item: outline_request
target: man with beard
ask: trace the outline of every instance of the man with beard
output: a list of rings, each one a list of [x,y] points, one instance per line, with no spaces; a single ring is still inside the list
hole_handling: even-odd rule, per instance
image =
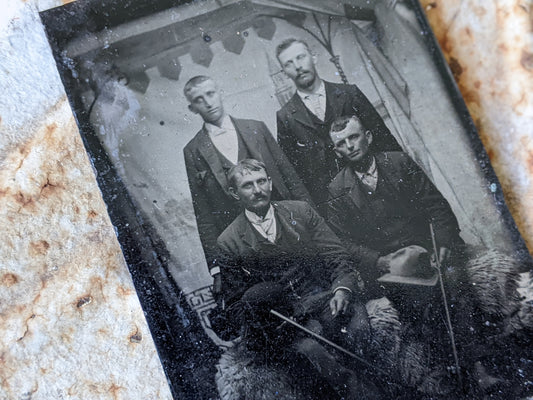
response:
[[[357,115],[366,129],[371,130],[375,140],[373,147],[382,151],[402,150],[380,116],[365,95],[354,85],[337,84],[325,81],[320,78],[316,69],[316,58],[311,52],[308,45],[304,41],[292,38],[284,41],[277,47],[276,54],[284,73],[295,82],[297,92],[277,113],[278,142],[298,173],[322,215],[327,197],[327,186],[340,169],[329,134],[329,129],[333,120],[341,115]]]
[[[217,295],[220,289],[220,277],[218,268],[212,262],[215,254],[217,237],[235,218],[241,211],[239,204],[228,192],[228,181],[226,175],[229,169],[242,159],[252,157],[262,161],[268,166],[272,178],[273,196],[278,199],[294,199],[311,201],[308,193],[288,160],[263,122],[245,119],[238,119],[228,115],[225,111],[220,92],[215,82],[209,76],[197,76],[190,79],[184,87],[184,93],[189,102],[189,108],[192,112],[201,116],[204,122],[203,127],[184,148],[185,163],[199,234],[210,272],[214,279],[214,294]]]
[[[283,323],[269,313],[270,309],[280,309],[308,328],[333,340],[349,344],[351,348],[361,348],[359,341],[369,336],[369,323],[365,308],[359,301],[361,289],[359,278],[339,240],[316,211],[307,203],[299,201],[287,201],[271,202],[272,182],[263,163],[251,158],[240,162],[228,172],[229,192],[245,209],[224,231],[218,239],[220,254],[217,264],[220,268],[222,281],[222,296],[226,305],[226,312],[235,325],[241,326],[242,344],[259,355],[256,359],[267,357],[269,363],[290,362],[292,358],[301,356],[323,380],[329,383],[336,392],[347,399],[364,398],[375,398],[377,389],[341,363],[325,348],[314,339],[300,336],[297,332],[290,331],[290,326],[278,327]]]

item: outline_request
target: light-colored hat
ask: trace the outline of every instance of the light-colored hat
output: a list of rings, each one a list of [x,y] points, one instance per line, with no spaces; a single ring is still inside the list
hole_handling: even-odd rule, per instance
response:
[[[399,249],[390,256],[390,272],[377,279],[381,283],[394,283],[414,285],[425,286],[435,286],[438,281],[438,273],[436,269],[431,266],[429,254],[427,250],[417,245],[413,245]]]

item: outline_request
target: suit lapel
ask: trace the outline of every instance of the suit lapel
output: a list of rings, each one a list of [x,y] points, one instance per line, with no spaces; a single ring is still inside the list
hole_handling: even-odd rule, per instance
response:
[[[352,168],[347,167],[344,171],[344,176],[345,190],[347,191],[348,195],[357,208],[361,211],[364,207],[364,195],[362,191],[361,185],[359,183],[359,179],[356,175]]]
[[[250,154],[251,158],[253,158],[264,162],[263,157],[261,150],[262,147],[258,139],[258,135],[253,133],[249,125],[247,125],[244,121],[230,117],[238,134],[242,140],[245,144]]]
[[[238,226],[239,234],[243,243],[250,248],[256,252],[258,248],[258,241],[257,236],[251,224],[247,219],[243,211],[238,217]]]
[[[204,126],[201,131],[199,136],[199,140],[198,147],[199,151],[206,161],[213,174],[218,182],[225,192],[229,195],[227,182],[227,178],[224,172],[222,164],[214,146]]]
[[[326,105],[325,122],[329,124],[332,123],[335,118],[342,115],[344,106],[346,103],[345,96],[345,92],[341,90],[337,90],[334,85],[329,82],[325,81],[324,82],[326,94]]]
[[[278,238],[282,228],[285,236],[283,240],[286,240],[295,242],[299,242],[301,238],[300,233],[297,232],[291,222],[294,220],[291,212],[277,203],[272,203],[275,211],[275,217],[278,225],[277,226],[276,238]],[[243,212],[238,217],[238,229],[242,242],[252,250],[255,251],[259,251],[260,243],[258,239],[258,235],[252,225],[248,220]]]
[[[300,241],[300,234],[293,228],[298,224],[291,224],[294,219],[292,213],[287,209],[278,203],[273,203],[273,207],[274,207],[277,219],[279,223],[278,230],[282,228],[287,236],[284,240],[288,240],[292,239],[295,241]]]
[[[359,179],[351,168],[346,168],[344,178],[345,190],[352,201],[357,207],[361,215],[370,223],[374,220],[374,215],[370,208],[368,207],[367,198],[363,191],[365,190]],[[392,160],[383,153],[378,153],[375,157],[378,170],[378,185],[387,185],[393,188],[398,194],[400,189],[399,185],[401,177],[397,174],[397,170],[392,163]]]
[[[375,157],[378,170],[378,180],[381,180],[384,184],[392,186],[398,194],[400,191],[400,181],[402,180],[401,175],[399,169],[394,166],[391,158],[387,157],[387,153],[378,153]]]
[[[345,98],[346,94],[344,91],[336,89],[334,85],[324,80],[326,95],[326,110],[324,123],[331,123],[334,119],[336,117],[342,114],[344,106],[346,102]],[[288,110],[295,120],[311,128],[316,129],[316,127],[310,115],[309,111],[298,94],[296,92],[287,104]]]
[[[336,179],[340,187],[338,189],[337,195],[334,200],[338,201],[339,211],[343,212],[344,216],[340,214],[340,218],[347,218],[359,221],[359,223],[363,222],[367,224],[372,224],[374,220],[374,216],[370,210],[368,203],[363,187],[355,173],[351,168],[345,167],[341,172],[342,176],[338,176]]]
[[[315,125],[312,120],[308,110],[298,94],[296,92],[287,104],[288,108],[290,114],[292,114],[293,118],[302,124],[307,126],[315,130]]]

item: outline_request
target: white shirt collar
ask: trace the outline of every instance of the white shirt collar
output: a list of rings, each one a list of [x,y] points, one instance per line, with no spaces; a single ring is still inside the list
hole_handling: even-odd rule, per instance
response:
[[[377,172],[377,165],[375,159],[375,157],[372,157],[372,161],[370,166],[366,172],[360,172],[354,169],[354,171],[359,178],[362,179],[365,175],[375,177]]]
[[[318,88],[315,92],[311,93],[306,93],[299,90],[297,90],[298,95],[303,99],[310,95],[326,96],[325,85],[323,80],[321,80]]]
[[[274,209],[271,203],[269,209],[267,212],[264,217],[262,217],[251,211],[247,209],[245,209],[245,215],[249,221],[253,224],[259,224],[267,220],[274,218]]]
[[[209,134],[214,135],[218,135],[228,130],[235,130],[235,129],[232,122],[230,117],[226,114],[223,118],[222,121],[221,126],[219,127],[213,124],[206,122],[204,122],[205,129],[206,129]]]

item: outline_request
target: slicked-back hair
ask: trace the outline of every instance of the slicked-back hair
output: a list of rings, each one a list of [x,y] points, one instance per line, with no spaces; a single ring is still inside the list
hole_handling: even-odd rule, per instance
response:
[[[268,177],[268,173],[264,163],[258,160],[254,159],[244,159],[240,161],[228,171],[227,178],[229,187],[230,187],[236,190],[237,188],[237,176],[239,175],[243,176],[246,171],[250,172],[254,171],[259,171],[264,170]]]
[[[311,50],[308,44],[304,40],[293,38],[289,38],[284,40],[277,46],[276,51],[276,56],[279,62],[279,55],[285,50],[295,43],[299,43],[303,44],[310,54],[312,54]]]
[[[330,129],[330,133],[336,132],[340,132],[344,130],[348,124],[351,119],[352,121],[352,119],[357,122],[363,127],[362,123],[359,118],[355,115],[351,115],[347,116],[341,116],[336,118],[333,122]]]
[[[188,95],[192,88],[193,88],[204,82],[210,80],[214,80],[210,77],[205,75],[198,75],[188,80],[184,87],[183,91],[186,98],[189,99]]]

